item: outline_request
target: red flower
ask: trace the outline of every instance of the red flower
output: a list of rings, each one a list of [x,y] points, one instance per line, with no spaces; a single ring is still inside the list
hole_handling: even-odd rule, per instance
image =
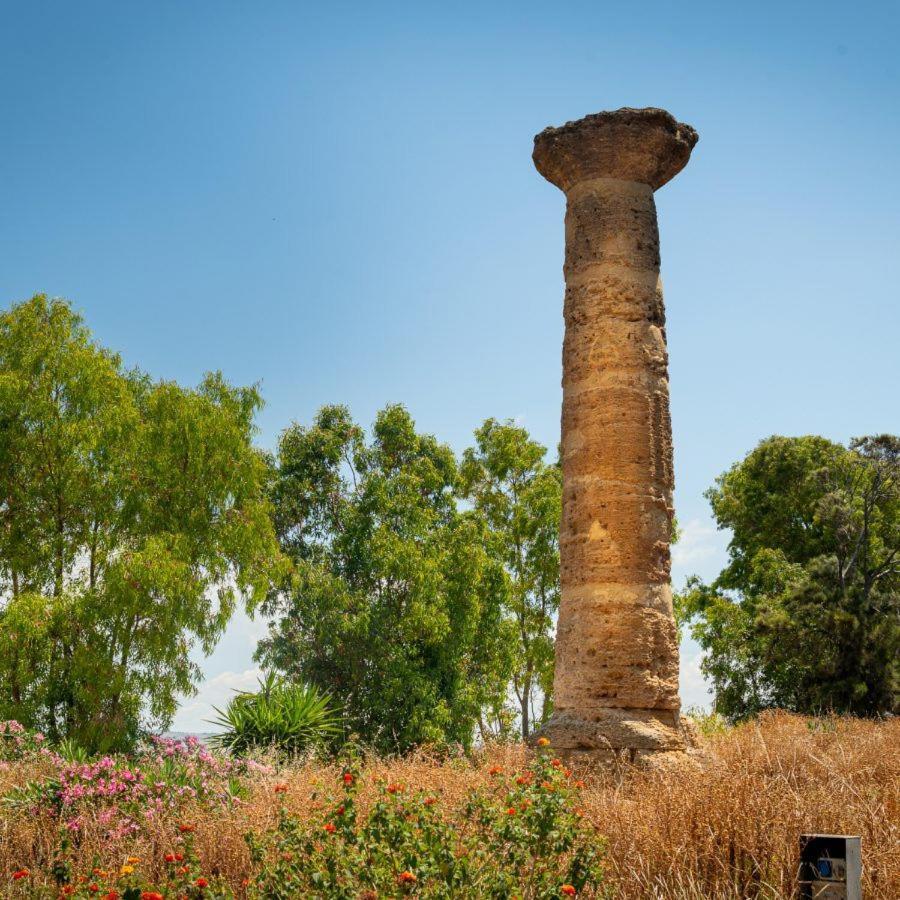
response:
[[[425,806],[430,806],[436,803],[437,802],[437,798],[433,797],[427,797],[424,801]]]
[[[354,779],[353,773],[348,772],[343,773],[343,780],[344,784],[349,786],[353,783]]]
[[[116,891],[112,890],[104,894],[102,900],[119,900],[119,895]]]
[[[403,871],[398,877],[397,881],[401,884],[411,884],[417,882],[417,878],[414,874],[409,871]]]
[[[551,766],[558,769],[562,768],[562,764],[560,760],[558,759],[553,759],[551,762]]]
[[[28,877],[30,874],[29,869],[23,868],[13,872],[12,876],[13,880],[19,880]]]
[[[164,900],[163,896],[161,893],[153,891],[143,891],[140,896],[141,896],[141,900]]]
[[[99,886],[95,883],[93,883],[88,886],[88,890],[93,893],[99,892]]]
[[[200,888],[204,888],[208,886],[208,881],[205,877],[201,877],[197,878],[195,882],[196,886]]]
[[[516,778],[516,784],[521,786],[529,784],[529,778],[526,776],[520,776]]]
[[[345,807],[342,803],[342,805],[338,806],[336,810],[336,814],[338,815],[342,815],[345,811]]]
[[[575,896],[577,892],[575,887],[568,884],[564,884],[561,888],[561,893],[566,896]]]
[[[164,858],[165,862],[170,863],[175,862],[176,858],[175,854],[170,852],[165,854]]]
[[[328,823],[324,825],[324,829],[327,833],[332,834],[336,831],[336,827],[333,823]]]
[[[192,824],[183,823],[178,826],[180,833],[189,833],[195,831],[195,826],[196,825]]]
[[[511,816],[516,815],[517,809],[516,811],[515,807],[511,807],[507,809],[507,815]]]
[[[275,794],[282,793],[286,793],[288,789],[287,785],[282,783],[275,785],[274,790]]]
[[[395,794],[403,791],[403,786],[398,783],[393,783],[387,786],[387,792],[391,794]]]
[[[179,862],[184,860],[184,856],[183,853],[177,852],[174,855],[174,859]]]
[[[494,776],[501,774],[503,770],[501,766],[497,765],[493,765],[489,770],[489,775]]]
[[[573,774],[571,769],[565,769],[564,772],[564,776],[567,778],[571,778],[572,774]]]

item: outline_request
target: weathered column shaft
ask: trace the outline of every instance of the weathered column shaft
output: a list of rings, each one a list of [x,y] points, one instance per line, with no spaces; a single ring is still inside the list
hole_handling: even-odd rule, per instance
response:
[[[537,136],[535,158],[539,170],[567,192],[562,431],[563,509],[560,540],[562,593],[557,635],[554,715],[546,730],[558,749],[603,752],[626,750],[675,750],[685,746],[679,729],[678,650],[669,582],[673,476],[664,308],[659,273],[659,242],[653,190],[680,169],[688,155],[670,175],[654,144],[661,129],[684,128],[660,110],[626,110],[592,117]]]

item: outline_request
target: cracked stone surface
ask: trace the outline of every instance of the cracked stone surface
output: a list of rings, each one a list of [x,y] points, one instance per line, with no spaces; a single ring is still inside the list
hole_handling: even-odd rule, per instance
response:
[[[665,321],[654,191],[675,176],[686,164],[698,139],[696,131],[660,109],[626,109],[596,114],[537,134],[533,158],[539,172],[566,193],[562,438],[563,506],[560,540],[562,592],[557,634],[553,717],[542,732],[559,751],[637,760],[650,754],[682,751],[687,744],[679,721],[678,648],[672,605],[669,544],[672,525],[673,468]]]

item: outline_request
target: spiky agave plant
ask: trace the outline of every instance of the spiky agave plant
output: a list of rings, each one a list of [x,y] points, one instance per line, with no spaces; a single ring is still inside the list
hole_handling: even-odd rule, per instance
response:
[[[239,691],[225,709],[213,708],[218,716],[210,722],[223,730],[210,738],[209,743],[237,755],[259,748],[273,748],[288,754],[301,753],[326,744],[340,733],[342,726],[341,712],[333,704],[330,696],[311,685],[289,682],[269,672],[259,680],[259,690],[254,692]]]

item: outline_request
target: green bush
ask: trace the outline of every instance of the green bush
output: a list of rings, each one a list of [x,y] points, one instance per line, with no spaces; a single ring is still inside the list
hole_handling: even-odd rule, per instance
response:
[[[437,798],[425,792],[409,792],[400,784],[380,783],[377,799],[363,811],[356,805],[357,774],[349,769],[343,774],[344,795],[320,819],[303,821],[291,816],[282,805],[278,827],[262,836],[248,835],[255,874],[248,886],[249,897],[276,900],[291,898],[397,898],[412,895],[422,898],[524,898],[542,900],[572,896],[605,896],[601,863],[605,845],[593,827],[583,820],[578,806],[580,783],[573,783],[561,763],[542,751],[525,772],[509,776],[495,768],[496,791],[475,791],[460,816],[446,817]]]
[[[258,692],[239,692],[230,702],[224,711],[216,708],[217,718],[211,722],[224,730],[210,738],[210,744],[238,755],[246,753],[254,749],[271,747],[285,753],[295,754],[323,746],[341,733],[341,715],[332,704],[330,696],[309,685],[287,682],[269,673],[264,679],[260,679]]]

